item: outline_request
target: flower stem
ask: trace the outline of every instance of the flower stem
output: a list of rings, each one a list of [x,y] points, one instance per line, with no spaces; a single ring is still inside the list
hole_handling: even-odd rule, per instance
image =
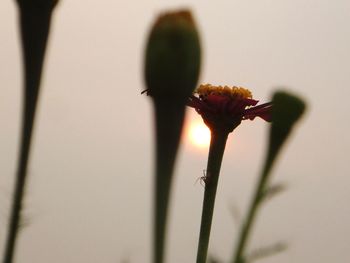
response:
[[[256,188],[255,193],[248,211],[246,218],[242,227],[232,261],[232,263],[242,263],[246,262],[245,255],[245,248],[256,217],[257,212],[264,199],[265,196],[268,190],[268,181],[271,170],[280,151],[287,138],[288,138],[296,121],[303,115],[306,105],[304,101],[297,97],[287,93],[279,91],[273,95],[272,106],[273,104],[271,118],[272,124],[270,129],[269,140],[267,151],[266,158],[260,178]]]
[[[275,150],[273,154],[269,154],[265,163],[263,171],[261,175],[255,191],[254,196],[249,207],[247,215],[245,220],[242,226],[241,231],[239,235],[238,242],[236,246],[235,253],[233,258],[232,263],[244,263],[245,261],[244,255],[247,242],[255,220],[258,210],[263,199],[263,195],[266,189],[268,176],[270,172],[274,162],[276,154]]]
[[[51,16],[53,5],[46,9],[40,8],[34,8],[26,2],[26,4],[19,4],[19,9],[21,36],[23,53],[23,62],[25,75],[24,80],[24,95],[23,104],[22,125],[20,151],[15,184],[14,187],[11,209],[3,263],[9,263],[13,262],[17,235],[21,217],[22,201],[24,194],[27,175],[27,167],[30,151],[31,140],[33,129],[36,109],[39,92],[40,82],[47,40],[49,32]]]
[[[13,255],[14,255],[16,239],[19,226],[22,207],[22,201],[24,194],[27,171],[27,167],[29,155],[33,126],[35,107],[35,106],[27,113],[27,117],[25,117],[22,132],[21,147],[17,173],[13,196],[9,225],[6,245],[4,259],[3,263],[9,263],[13,261]]]
[[[160,263],[164,262],[167,219],[168,206],[170,197],[173,172],[181,134],[185,113],[185,107],[184,103],[179,103],[175,101],[163,99],[154,101],[156,121],[156,132],[155,136],[156,144],[155,184],[154,203],[154,226],[153,263]]]
[[[197,263],[205,263],[206,261],[211,228],[213,214],[217,187],[220,170],[221,165],[226,143],[228,135],[228,132],[223,132],[215,130],[211,130],[211,139],[208,159],[206,176],[204,180],[205,184],[204,200],[203,201],[202,214],[199,240],[197,254]]]

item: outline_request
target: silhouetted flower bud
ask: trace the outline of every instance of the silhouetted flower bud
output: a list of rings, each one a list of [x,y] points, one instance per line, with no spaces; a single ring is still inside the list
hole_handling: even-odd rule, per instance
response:
[[[196,86],[199,75],[200,67],[200,45],[199,36],[190,11],[179,11],[177,12],[165,13],[158,18],[152,28],[148,39],[145,56],[145,77],[147,89],[147,94],[151,96],[154,105],[155,123],[156,162],[155,169],[155,199],[154,222],[154,262],[160,263],[163,262],[166,231],[167,211],[171,188],[174,167],[185,114],[185,106],[189,98]]]
[[[196,86],[199,75],[200,67],[200,44],[199,35],[195,25],[194,21],[190,12],[185,10],[175,12],[167,13],[159,16],[152,28],[149,37],[146,49],[145,68],[145,76],[148,94],[154,97],[167,97],[171,96],[175,99],[180,99],[187,100]]]
[[[306,106],[305,102],[301,99],[293,95],[289,94],[285,92],[279,91],[274,94],[272,101],[273,106],[272,109],[272,123],[270,131],[270,155],[275,155],[288,137],[294,125],[300,118],[303,114],[305,110]]]

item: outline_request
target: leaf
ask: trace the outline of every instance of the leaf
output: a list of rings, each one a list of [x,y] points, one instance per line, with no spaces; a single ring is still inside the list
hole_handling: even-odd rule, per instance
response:
[[[239,205],[233,204],[231,204],[229,208],[230,211],[235,224],[237,226],[241,223],[242,219],[241,211],[240,210],[238,206]]]
[[[266,188],[261,195],[261,200],[259,201],[267,201],[279,194],[285,191],[287,188],[286,184],[282,183],[278,183],[267,187]]]
[[[282,242],[279,242],[269,246],[267,246],[253,250],[247,257],[247,263],[250,262],[252,262],[257,260],[275,255],[278,253],[280,253],[286,250],[288,246],[287,245],[286,243],[281,241]]]

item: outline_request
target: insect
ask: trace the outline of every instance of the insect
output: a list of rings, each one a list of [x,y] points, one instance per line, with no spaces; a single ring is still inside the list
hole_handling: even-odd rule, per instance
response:
[[[209,180],[209,176],[207,172],[208,171],[204,169],[203,172],[203,176],[202,176],[198,178],[197,179],[195,183],[199,180],[200,180],[201,185],[204,186],[207,184]],[[204,182],[204,185],[203,184]]]
[[[142,91],[141,94],[147,93],[146,94],[148,97],[149,93],[149,89],[146,89]]]

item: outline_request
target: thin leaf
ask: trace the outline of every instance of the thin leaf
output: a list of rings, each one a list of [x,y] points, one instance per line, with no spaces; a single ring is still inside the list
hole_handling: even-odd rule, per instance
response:
[[[272,245],[256,249],[251,253],[247,256],[247,262],[251,262],[264,258],[276,255],[277,254],[285,251],[288,247],[287,243],[282,241]]]

